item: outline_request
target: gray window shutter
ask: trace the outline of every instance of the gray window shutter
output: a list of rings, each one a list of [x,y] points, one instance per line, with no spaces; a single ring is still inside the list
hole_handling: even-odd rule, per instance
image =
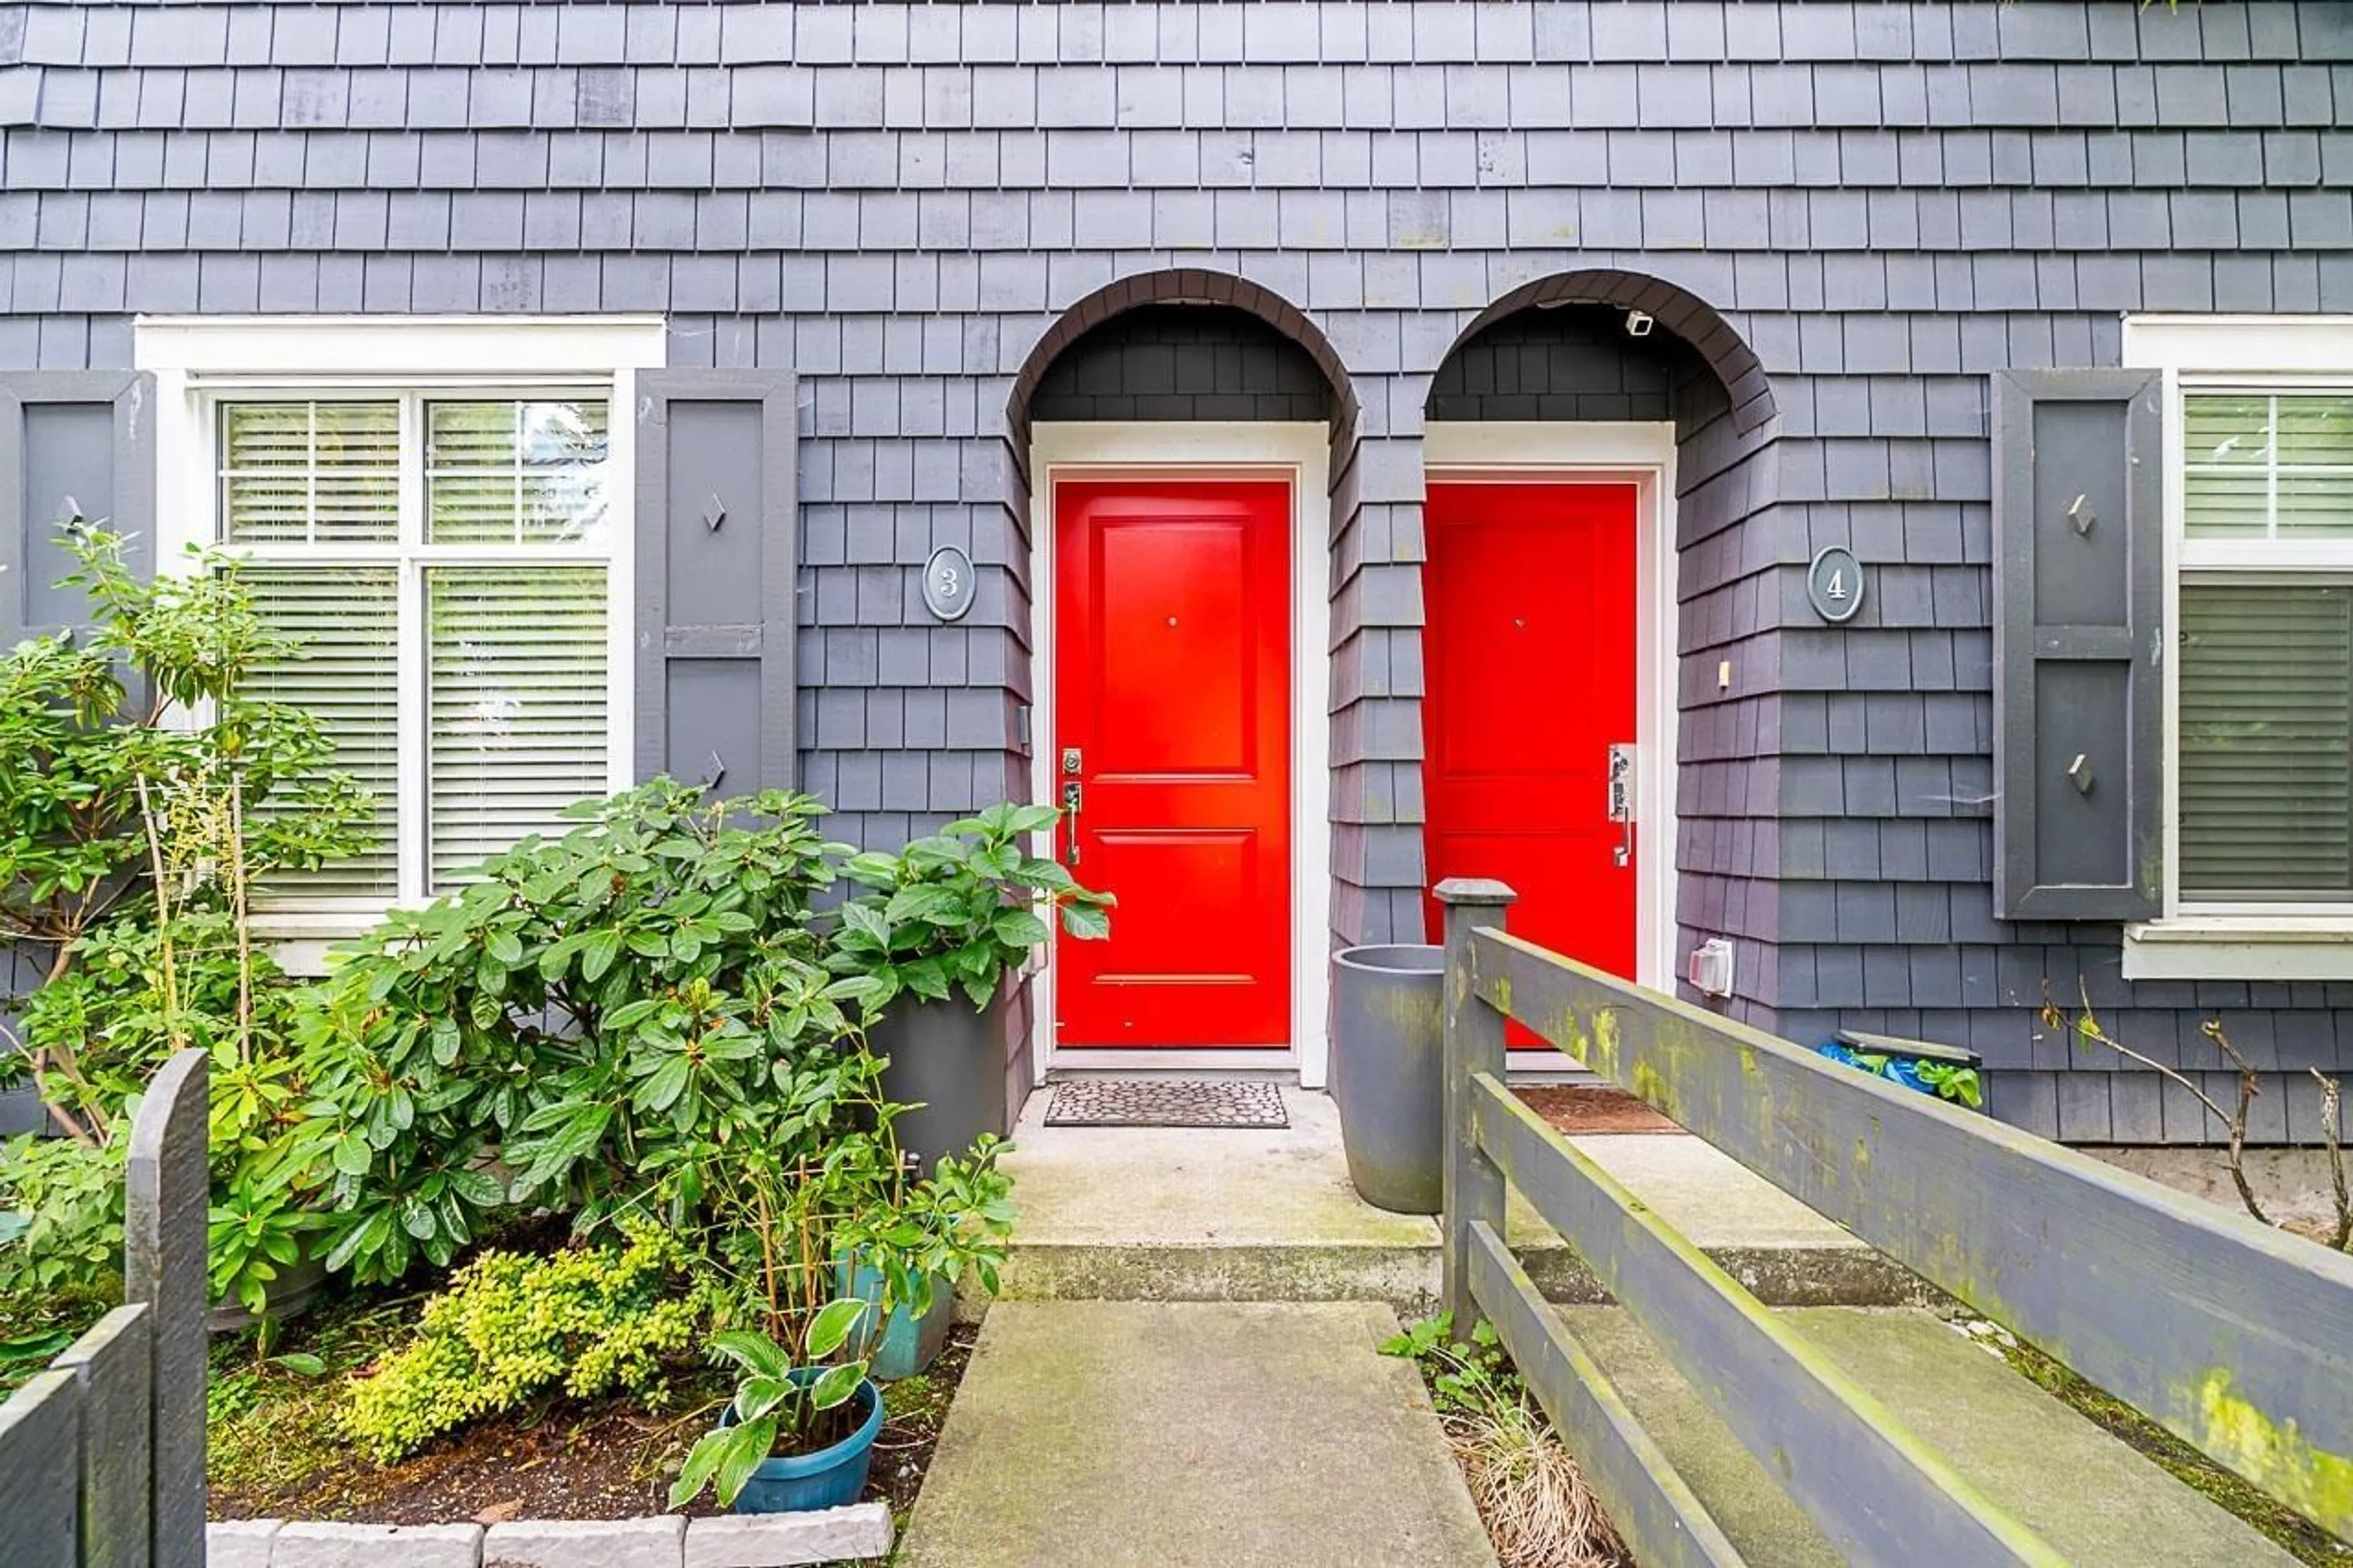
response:
[[[789,372],[671,370],[639,374],[637,384],[636,764],[640,781],[665,773],[730,795],[792,785],[796,778],[795,598],[798,537],[795,380]]]
[[[2134,370],[2006,371],[1994,378],[1993,546],[1995,558],[1996,909],[2011,919],[2109,920],[2153,918],[2161,913],[2162,603],[2161,382],[2158,373]]]
[[[89,608],[79,594],[59,584],[73,564],[58,544],[58,529],[77,516],[131,536],[126,554],[142,574],[153,571],[154,516],[153,378],[127,371],[0,373],[0,647],[12,647],[25,637],[85,624]]]

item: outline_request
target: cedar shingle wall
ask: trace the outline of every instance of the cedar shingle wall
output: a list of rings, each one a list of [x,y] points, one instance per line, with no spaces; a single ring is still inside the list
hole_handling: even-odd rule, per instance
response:
[[[2281,1070],[2353,1062],[2353,985],[2122,985],[2114,929],[1995,922],[1989,908],[1989,371],[2116,362],[2125,310],[2353,310],[2353,14],[2347,5],[1916,4],[1156,5],[406,5],[0,4],[0,368],[124,365],[134,311],[667,311],[676,364],[789,363],[804,379],[803,776],[870,839],[913,832],[1025,784],[1017,709],[1032,692],[1021,488],[1004,445],[1010,382],[1061,309],[1120,276],[1187,265],[1249,279],[1299,308],[1332,342],[1360,405],[1335,470],[1336,940],[1377,938],[1419,928],[1419,424],[1442,360],[1478,312],[1525,282],[1580,268],[1662,278],[1721,311],[1768,374],[1778,419],[1764,430],[1701,406],[1702,385],[1669,389],[1682,433],[1683,923],[1741,939],[1741,1008],[1810,1040],[1839,1023],[1968,1041],[1989,1055],[2001,1112],[2047,1132],[2176,1140],[2200,1129],[2147,1072],[2094,1072],[2031,1023],[2043,982],[2072,996],[2078,973],[2142,1049],[2200,1067],[2200,1013],[2228,1009],[2238,1039]],[[1826,542],[1850,542],[1873,574],[1862,619],[1830,631],[1803,607],[1802,563]],[[930,548],[966,547],[987,575],[972,618],[950,628],[924,619],[914,578]],[[2272,1092],[2259,1132],[2295,1132],[2308,1094]]]

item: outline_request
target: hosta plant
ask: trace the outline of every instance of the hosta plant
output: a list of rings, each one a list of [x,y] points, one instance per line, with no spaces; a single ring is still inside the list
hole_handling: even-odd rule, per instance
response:
[[[723,1425],[704,1435],[692,1447],[669,1496],[669,1506],[676,1510],[712,1487],[722,1505],[732,1506],[761,1462],[777,1453],[814,1452],[849,1435],[858,1422],[852,1400],[866,1381],[867,1363],[861,1359],[836,1360],[869,1305],[860,1300],[846,1298],[829,1301],[810,1319],[804,1342],[805,1359],[800,1361],[771,1337],[753,1331],[729,1331],[712,1336],[712,1350],[741,1369],[740,1377]]]
[[[959,990],[978,1008],[995,999],[1008,973],[1018,970],[1050,934],[1047,919],[1058,915],[1066,935],[1085,940],[1107,936],[1113,897],[1082,888],[1060,862],[1029,854],[1028,839],[1052,827],[1060,814],[1051,806],[1001,804],[913,842],[895,854],[871,852],[854,856],[842,868],[848,879],[865,889],[840,909],[828,963],[849,980],[868,1018],[902,994],[940,1000]]]

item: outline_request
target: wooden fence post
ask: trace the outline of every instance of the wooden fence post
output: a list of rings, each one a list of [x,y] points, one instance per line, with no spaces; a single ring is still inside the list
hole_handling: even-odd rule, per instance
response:
[[[152,1079],[132,1126],[126,1195],[125,1300],[150,1307],[153,1352],[152,1498],[153,1563],[156,1568],[203,1568],[206,1544],[206,1377],[209,1172],[207,1057],[193,1047],[177,1053]]]
[[[1467,1341],[1479,1315],[1471,1282],[1472,1226],[1482,1220],[1500,1236],[1504,1227],[1504,1189],[1502,1173],[1477,1145],[1472,1075],[1484,1071],[1501,1078],[1505,1068],[1504,1016],[1474,993],[1472,933],[1481,928],[1504,929],[1507,906],[1517,897],[1508,886],[1494,880],[1453,879],[1438,884],[1434,895],[1444,910],[1444,980],[1443,1058],[1445,1131],[1441,1216],[1442,1304],[1452,1316],[1453,1334]]]

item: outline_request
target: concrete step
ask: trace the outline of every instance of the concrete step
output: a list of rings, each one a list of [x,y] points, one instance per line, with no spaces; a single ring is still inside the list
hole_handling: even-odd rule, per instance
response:
[[[1440,1271],[1435,1220],[1385,1213],[1360,1201],[1348,1183],[1335,1111],[1328,1096],[1287,1088],[1288,1130],[1046,1128],[1047,1090],[1033,1096],[1006,1161],[1021,1213],[1003,1292],[1008,1300],[1382,1300],[1410,1318],[1434,1311]],[[1578,1139],[1579,1146],[1770,1304],[1884,1304],[1922,1300],[1926,1289],[1915,1278],[1698,1140],[1680,1135],[1610,1134]],[[1514,1202],[1506,1226],[1540,1288],[1555,1300],[1596,1301],[1603,1295],[1588,1270],[1524,1204]]]
[[[2089,1568],[2148,1568],[2155,1564],[2286,1564],[2295,1558],[2011,1370],[2002,1361],[1926,1310],[1816,1306],[1788,1310],[1785,1317],[2000,1506],[2042,1535],[2070,1562]],[[1843,1559],[1678,1373],[1654,1340],[1619,1307],[1571,1306],[1560,1311],[1727,1534],[1753,1563],[1832,1568]]]
[[[1379,1303],[1006,1302],[989,1313],[944,1428],[896,1562],[905,1568],[1352,1568],[1366,1564],[1493,1568],[1493,1555],[1415,1368],[1376,1349],[1398,1326],[1393,1311]]]

